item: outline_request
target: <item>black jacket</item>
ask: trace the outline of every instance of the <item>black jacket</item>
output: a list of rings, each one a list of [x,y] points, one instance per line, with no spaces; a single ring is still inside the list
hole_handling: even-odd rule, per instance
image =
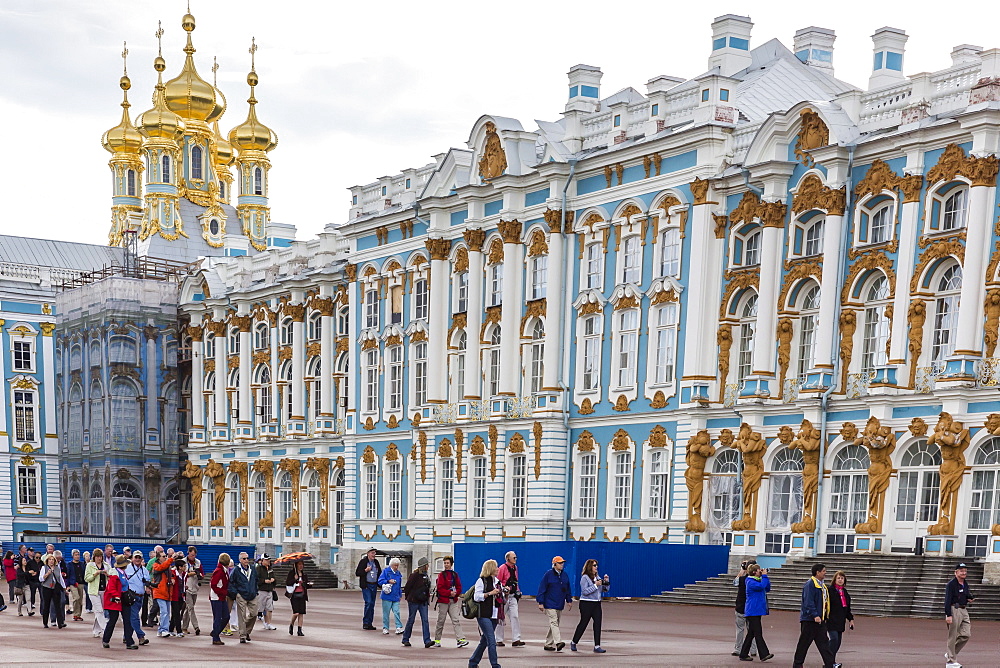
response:
[[[844,632],[847,620],[853,621],[854,617],[851,608],[851,597],[845,586],[844,591],[844,596],[847,603],[846,608],[842,603],[841,598],[834,586],[828,585],[830,605],[830,610],[827,624],[830,631]]]
[[[367,587],[367,574],[365,571],[368,565],[367,555],[359,561],[355,574],[359,579],[359,587],[363,589]],[[375,584],[377,582],[382,570],[382,568],[378,560],[374,559],[373,561],[375,565]]]
[[[747,575],[742,575],[737,578],[736,585],[738,589],[735,604],[735,611],[740,614],[744,614],[746,599],[746,583]]]
[[[407,602],[415,604],[428,605],[430,598],[430,581],[426,573],[418,568],[411,573],[403,588],[403,593]]]
[[[295,565],[293,564],[286,577],[286,587],[295,585],[299,579],[297,575]],[[308,589],[310,588],[310,584],[308,581],[308,576],[303,568],[301,582],[303,589],[304,600],[308,601]]]

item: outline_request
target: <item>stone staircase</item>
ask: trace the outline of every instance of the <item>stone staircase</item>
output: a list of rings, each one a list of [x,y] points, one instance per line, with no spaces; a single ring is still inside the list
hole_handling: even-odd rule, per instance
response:
[[[954,564],[960,559],[952,557],[930,557],[906,555],[849,554],[822,554],[815,558],[788,562],[782,567],[770,570],[771,591],[768,596],[769,607],[778,610],[799,610],[802,584],[810,577],[812,564],[820,562],[827,566],[827,583],[838,569],[846,572],[855,614],[873,616],[935,618],[943,617],[943,595],[946,584],[953,576]],[[679,604],[719,606],[734,606],[736,589],[733,585],[734,573],[715,577],[653,596],[648,600]],[[969,565],[968,580],[977,599],[968,609],[973,619],[1000,620],[1000,586],[982,584],[983,562],[966,561]]]
[[[334,589],[338,588],[339,584],[338,578],[332,571],[318,567],[312,559],[306,559],[304,563],[305,571],[314,589]],[[291,566],[286,564],[278,564],[273,568],[280,597],[282,595],[284,583]]]

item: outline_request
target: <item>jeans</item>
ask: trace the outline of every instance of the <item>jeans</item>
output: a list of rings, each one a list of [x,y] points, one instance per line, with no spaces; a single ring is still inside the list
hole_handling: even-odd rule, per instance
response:
[[[820,654],[825,668],[829,668],[834,664],[833,656],[830,650],[826,622],[818,623],[811,621],[800,621],[800,636],[796,648],[793,660],[793,668],[802,668],[811,644],[815,643]]]
[[[422,625],[423,641],[425,645],[429,644],[431,641],[428,618],[428,604],[424,603],[408,603],[408,619],[404,631],[402,641],[407,642],[410,640],[413,626],[417,613],[420,616]]]
[[[754,643],[762,660],[769,655],[769,651],[762,634],[762,617],[758,615],[746,617],[748,627],[748,631],[741,649],[741,657],[748,657],[751,647]]]
[[[362,590],[364,601],[363,626],[372,626],[373,624],[375,605],[379,590],[378,585],[374,583],[369,583]]]
[[[600,646],[601,642],[602,612],[602,607],[600,601],[581,600],[579,602],[581,617],[574,634],[572,642],[575,644],[579,642],[583,635],[590,621],[593,620],[594,643],[595,647]]]
[[[402,628],[402,624],[400,620],[400,602],[382,599],[382,607],[383,629],[389,629],[389,617],[390,611],[394,614],[395,628],[397,629]]]
[[[155,599],[159,610],[158,633],[168,633],[170,626],[171,602],[163,599]]]
[[[142,628],[140,621],[140,615],[142,607],[142,600],[140,596],[129,608],[129,619],[133,631],[138,639],[145,638],[146,635]]]
[[[221,641],[220,635],[226,625],[229,615],[229,608],[226,600],[210,600],[213,616],[213,625],[211,635],[213,641]]]
[[[482,659],[484,652],[488,652],[488,657],[492,668],[502,668],[498,662],[496,646],[495,630],[499,620],[487,618],[477,618],[477,620],[481,634],[480,640],[469,660],[469,667],[473,668],[477,667]]]
[[[119,617],[122,619],[124,628],[124,639],[127,645],[133,645],[134,641],[132,635],[133,630],[131,626],[130,613],[117,610],[108,610],[108,622],[103,634],[103,643],[109,643],[112,636]]]

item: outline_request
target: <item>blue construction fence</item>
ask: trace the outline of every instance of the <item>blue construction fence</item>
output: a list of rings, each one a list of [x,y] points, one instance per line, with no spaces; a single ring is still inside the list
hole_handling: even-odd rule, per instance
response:
[[[690,545],[686,544],[574,541],[460,543],[455,545],[456,569],[466,589],[472,586],[479,575],[484,561],[494,559],[501,565],[508,551],[516,552],[521,592],[533,597],[544,573],[551,568],[552,558],[559,556],[566,560],[565,569],[570,578],[574,596],[579,596],[582,568],[587,559],[597,559],[599,574],[608,574],[611,584],[608,596],[627,598],[643,598],[715,576],[728,570],[729,547],[724,545]]]

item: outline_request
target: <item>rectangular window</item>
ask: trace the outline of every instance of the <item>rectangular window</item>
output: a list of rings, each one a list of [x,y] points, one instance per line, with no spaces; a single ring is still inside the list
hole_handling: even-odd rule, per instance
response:
[[[441,469],[441,517],[445,519],[452,518],[454,513],[454,493],[455,461],[449,458],[440,459]]]
[[[785,554],[789,552],[791,548],[791,534],[773,533],[765,533],[765,546],[764,553],[769,554]]]
[[[543,382],[544,368],[544,339],[540,339],[532,342],[530,349],[530,393],[537,393],[541,391]]]
[[[366,355],[365,383],[366,381],[365,406],[365,412],[377,412],[378,406],[379,374],[377,356],[377,351],[373,350],[369,350]]]
[[[601,289],[603,286],[603,249],[601,243],[593,243],[586,246],[586,289]]]
[[[665,384],[673,381],[677,326],[677,305],[673,303],[667,303],[657,311],[657,328],[655,332],[655,365],[654,382],[660,384]]]
[[[867,519],[868,503],[868,476],[864,474],[837,474],[832,476],[832,490],[830,512],[830,527],[834,529],[854,528],[858,524]]]
[[[707,102],[710,98],[710,90],[708,89],[703,89],[702,92],[701,99],[703,102]]]
[[[31,341],[13,341],[13,369],[16,371],[29,371],[33,370],[33,366],[32,349],[33,345]]]
[[[632,473],[632,457],[631,452],[621,452],[615,455],[614,500],[614,508],[613,515],[615,519],[629,519],[631,515]]]
[[[403,289],[402,285],[398,285],[390,287],[391,320],[391,324],[398,325],[402,323],[403,309]]]
[[[862,363],[862,370],[866,372],[873,372],[877,367],[885,364],[886,356],[886,346],[889,335],[889,321],[885,314],[885,305],[868,306],[865,310],[865,318],[863,338]]]
[[[489,306],[495,306],[502,303],[503,275],[503,264],[490,265],[490,297]]]
[[[581,520],[589,520],[597,517],[597,455],[590,452],[580,457],[580,496],[577,514]]]
[[[532,259],[531,270],[532,299],[538,299],[545,298],[547,293],[547,256],[542,255]]]
[[[378,328],[379,324],[379,314],[378,291],[376,287],[365,292],[365,328]]]
[[[527,485],[527,460],[525,455],[514,455],[511,460],[511,518],[526,518]]]
[[[464,350],[454,356],[455,364],[454,369],[455,401],[462,401],[465,396],[465,354]]]
[[[367,519],[375,519],[377,516],[377,474],[376,467],[374,464],[365,466],[364,476],[365,486],[365,515]]]
[[[617,348],[618,358],[618,387],[632,387],[635,383],[635,377],[638,334],[638,310],[630,309],[620,313],[619,320],[620,325],[618,335],[619,339]]]
[[[815,346],[816,320],[817,316],[813,315],[802,315],[800,322],[800,327],[799,350],[797,374],[800,381],[805,381],[807,374],[813,363]]]
[[[468,309],[469,272],[459,272],[456,276],[456,304],[455,313],[465,313]]]
[[[661,237],[661,266],[660,275],[664,277],[670,276],[674,277],[678,277],[680,273],[680,261],[681,253],[680,232],[679,228],[671,228],[664,231]]]
[[[901,471],[899,474],[899,484],[896,511],[896,520],[900,522],[914,522],[916,514],[919,472],[915,471]]]
[[[801,521],[802,495],[802,475],[771,474],[771,490],[767,521],[767,528],[784,529],[790,528],[791,524]]]
[[[639,283],[641,280],[641,249],[639,237],[633,236],[626,239],[623,243],[623,264],[622,281],[628,283]]]
[[[426,279],[418,279],[414,285],[414,315],[415,319],[422,319],[426,320],[428,317],[428,288]]]
[[[401,513],[402,490],[401,483],[401,464],[393,462],[387,465],[386,469],[388,500],[388,511],[386,517],[388,519],[401,519]]]
[[[489,350],[489,396],[495,396],[499,394],[500,366],[500,350],[498,346]]]
[[[970,535],[966,537],[966,543],[965,556],[972,558],[986,558],[988,547],[991,535]]]
[[[621,116],[619,115],[615,115],[613,121],[614,127],[620,127],[621,123]]]
[[[417,406],[422,406],[426,403],[427,381],[427,344],[422,342],[414,345],[414,401]]]
[[[27,391],[14,391],[14,398],[15,420],[15,439],[19,441],[36,441],[35,422],[35,393]]]
[[[18,502],[19,506],[39,506],[38,481],[38,471],[37,467],[17,466]]]
[[[582,385],[584,390],[593,390],[599,388],[600,380],[601,332],[599,327],[600,319],[596,316],[590,316],[583,321],[583,361],[582,368],[583,380]]]
[[[723,101],[728,101],[729,99],[730,91],[727,89],[720,89],[720,100]]]
[[[411,188],[411,179],[409,178],[408,177],[405,181],[405,189],[407,189],[407,190]]]
[[[473,495],[473,518],[485,518],[486,514],[487,471],[487,461],[485,457],[477,457],[473,463],[473,483],[472,487]]]
[[[402,407],[403,365],[403,359],[402,346],[397,345],[389,348],[389,392],[388,411],[399,411]]]
[[[655,116],[654,117],[658,115],[659,109],[658,104],[653,104],[651,108],[651,116]]]
[[[668,504],[669,494],[669,480],[668,453],[660,448],[650,452],[649,471],[649,492],[648,496],[649,506],[648,516],[652,519],[668,519],[669,508]]]
[[[354,205],[356,206],[358,202],[358,198],[355,194],[353,197],[352,195],[352,205]]]

